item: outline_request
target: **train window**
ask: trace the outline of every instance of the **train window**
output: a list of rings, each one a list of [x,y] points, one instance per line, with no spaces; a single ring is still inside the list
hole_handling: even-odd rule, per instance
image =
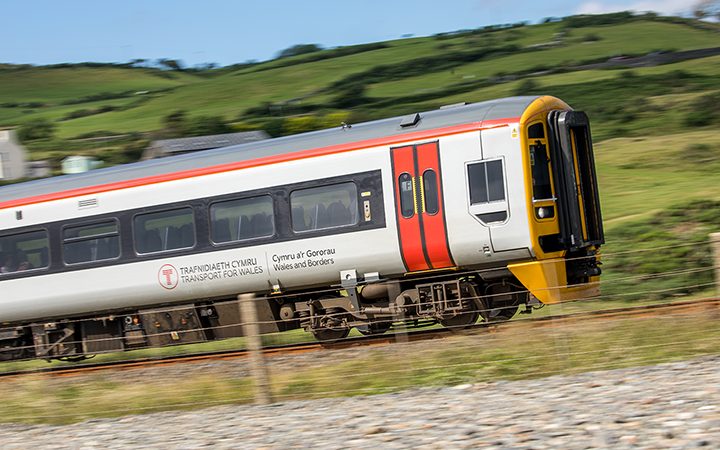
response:
[[[214,203],[210,206],[211,228],[211,238],[214,243],[223,243],[232,242],[255,238],[272,236],[275,232],[274,225],[274,212],[272,199],[268,196],[232,200]]]
[[[538,140],[534,145],[530,145],[530,157],[533,191],[533,200],[549,199],[553,198],[550,177],[550,161],[547,154],[547,147]]]
[[[545,136],[543,124],[541,123],[537,123],[528,127],[528,138],[531,139],[544,139]]]
[[[486,203],[505,200],[504,180],[503,173],[502,160],[492,160],[492,161],[470,164],[468,166],[468,176],[471,204]]]
[[[120,242],[118,225],[115,220],[108,220],[92,224],[66,227],[63,231],[63,256],[65,263],[72,264],[113,259],[120,256]]]
[[[296,232],[310,231],[357,224],[358,220],[357,191],[356,185],[352,182],[297,190],[291,193],[290,198],[292,213],[292,229]]]
[[[415,203],[413,181],[411,176],[407,173],[404,173],[399,176],[398,183],[400,194],[400,201],[401,213],[404,218],[411,218],[415,212]]]
[[[9,273],[49,267],[49,245],[48,234],[46,230],[39,230],[30,232],[0,237],[0,273]]]
[[[135,247],[138,253],[153,253],[177,249],[190,248],[195,245],[195,229],[193,212],[191,208],[179,208],[177,209],[136,215],[134,219],[134,233]]]
[[[437,179],[436,173],[432,170],[426,170],[423,174],[423,188],[424,196],[425,212],[429,214],[436,214],[439,210],[439,197]]]

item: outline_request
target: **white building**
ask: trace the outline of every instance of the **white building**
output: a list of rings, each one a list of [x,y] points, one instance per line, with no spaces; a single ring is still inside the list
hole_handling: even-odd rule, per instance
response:
[[[27,156],[26,151],[17,139],[14,130],[0,130],[0,180],[12,180],[22,178],[26,176],[26,164]]]
[[[102,166],[103,162],[92,157],[84,156],[70,156],[62,159],[62,172],[65,174],[72,174],[86,172],[90,170],[98,168]]]

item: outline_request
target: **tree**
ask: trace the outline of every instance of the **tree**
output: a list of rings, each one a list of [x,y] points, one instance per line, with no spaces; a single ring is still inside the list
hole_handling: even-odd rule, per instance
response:
[[[720,21],[720,0],[700,0],[693,8],[693,15],[698,19],[713,18]]]
[[[128,64],[133,67],[142,67],[148,63],[148,60],[144,58],[137,58],[130,60]]]
[[[170,137],[177,137],[181,136],[185,133],[187,126],[187,121],[186,112],[182,110],[176,110],[163,118],[162,123],[163,121],[164,134]]]
[[[56,128],[55,124],[46,119],[35,119],[20,126],[17,133],[19,138],[22,142],[41,139],[49,139],[53,137]]]
[[[278,58],[284,58],[303,54],[316,52],[322,50],[322,47],[317,44],[298,44],[283,50],[278,53]]]
[[[185,131],[185,135],[190,136],[202,136],[207,135],[229,133],[233,131],[231,127],[226,124],[222,117],[216,116],[200,116],[189,121]]]
[[[161,66],[166,68],[170,70],[181,71],[183,70],[183,65],[182,61],[179,60],[162,58],[157,60],[157,63]]]
[[[515,95],[525,95],[536,94],[540,86],[539,86],[535,80],[528,78],[521,83],[515,90]]]
[[[350,84],[349,84],[343,88],[335,98],[333,102],[335,107],[342,108],[350,108],[367,102],[367,99],[365,95],[366,90],[366,86],[359,82]]]

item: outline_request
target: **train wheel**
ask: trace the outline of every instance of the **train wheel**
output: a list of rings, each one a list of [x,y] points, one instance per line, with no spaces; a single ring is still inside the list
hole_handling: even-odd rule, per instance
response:
[[[440,319],[440,323],[445,327],[451,329],[461,329],[469,326],[475,324],[480,316],[480,312],[476,309],[461,312],[454,316]]]
[[[441,318],[440,323],[445,327],[451,329],[463,329],[476,323],[485,309],[484,304],[477,294],[474,285],[467,283],[463,283],[461,293],[463,305],[463,310],[454,315]]]
[[[517,312],[521,304],[525,303],[527,294],[513,290],[514,286],[507,284],[502,284],[498,283],[493,285],[488,286],[486,290],[486,301],[489,305],[489,321],[506,321],[511,319]]]
[[[320,328],[311,330],[314,337],[319,341],[330,341],[342,339],[348,336],[350,329],[348,328]]]
[[[385,320],[383,321],[372,322],[362,327],[357,327],[358,331],[362,334],[366,336],[383,334],[391,328],[392,324],[392,320]]]
[[[519,304],[513,304],[509,303],[507,304],[501,303],[499,304],[493,304],[490,310],[489,319],[491,321],[506,321],[511,319],[515,315],[519,308]]]
[[[344,312],[342,309],[334,308],[330,308],[325,311],[326,316],[321,321],[322,326],[310,330],[314,337],[319,341],[329,341],[342,339],[348,336],[350,331],[350,327],[343,326],[343,322],[340,318]]]

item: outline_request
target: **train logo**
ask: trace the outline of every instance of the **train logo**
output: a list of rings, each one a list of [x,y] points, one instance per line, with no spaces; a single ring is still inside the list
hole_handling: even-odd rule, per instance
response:
[[[179,281],[179,277],[177,269],[173,266],[169,264],[165,264],[159,269],[158,274],[158,280],[161,286],[166,289],[171,290],[177,287]]]

